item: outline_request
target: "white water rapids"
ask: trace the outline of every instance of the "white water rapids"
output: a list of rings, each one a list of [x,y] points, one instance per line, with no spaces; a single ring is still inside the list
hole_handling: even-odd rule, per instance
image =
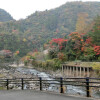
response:
[[[19,67],[20,68],[16,68],[17,71],[24,74],[29,74],[34,75],[40,77],[45,80],[48,80],[48,83],[58,83],[60,82],[56,81],[55,80],[50,74],[46,74],[45,72],[41,72],[34,69],[23,68]],[[84,86],[84,88],[82,87],[69,85],[65,85],[66,91],[65,89],[65,93],[73,95],[81,95],[86,96],[86,91],[84,90],[86,90]],[[45,90],[59,92],[60,91],[59,86],[61,85],[51,84],[50,84],[48,88],[45,89],[44,87],[44,91]],[[92,96],[99,98],[100,98],[100,92],[99,94],[97,93],[93,93]],[[25,84],[24,89],[27,89]],[[49,81],[49,80],[53,80],[53,81]]]
[[[51,75],[44,73],[46,72],[41,72],[34,69],[18,68],[16,70],[24,74],[32,74],[42,78],[43,79],[48,80],[48,84],[49,83],[60,83],[57,81],[49,81],[50,80],[54,80]],[[74,94],[86,95],[85,89],[84,91],[81,87],[79,87],[70,85],[66,85],[65,88],[67,88],[65,92],[65,93]],[[59,85],[51,84],[50,85],[46,90],[59,92]],[[25,87],[24,86],[24,88],[25,88]]]

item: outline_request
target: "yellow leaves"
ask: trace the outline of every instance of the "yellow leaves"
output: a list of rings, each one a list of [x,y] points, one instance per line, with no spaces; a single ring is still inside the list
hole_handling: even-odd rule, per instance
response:
[[[41,39],[41,36],[40,36],[37,38]]]
[[[100,62],[95,62],[95,64],[94,62],[92,66],[95,71],[95,72],[100,78]]]
[[[27,41],[24,37],[23,41],[26,42]]]
[[[30,58],[30,56],[24,56],[24,57],[20,59],[23,61],[31,59]]]
[[[30,56],[26,56],[26,60],[29,60],[30,58]]]
[[[93,63],[92,67],[93,67],[94,70],[96,70],[100,71],[100,63]]]
[[[100,77],[100,63],[99,62],[95,62],[95,64],[94,62],[92,66],[98,76]]]
[[[85,30],[87,27],[87,23],[88,19],[87,21],[88,14],[86,13],[79,13],[78,16],[76,24],[76,31],[80,33],[86,32],[85,31]]]
[[[46,67],[46,62],[42,62],[42,66],[45,67]]]

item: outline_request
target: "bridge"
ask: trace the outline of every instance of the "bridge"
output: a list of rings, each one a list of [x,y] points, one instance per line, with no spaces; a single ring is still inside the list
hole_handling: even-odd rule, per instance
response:
[[[78,97],[74,96],[75,97],[72,96],[70,96],[63,94],[56,93],[52,92],[54,93],[50,92],[52,93],[48,92],[43,92],[31,90],[25,90],[23,91],[19,90],[15,91],[17,90],[11,90],[7,91],[3,90],[4,91],[0,91],[0,100],[98,100],[96,99],[83,97],[82,99],[82,97]]]
[[[91,73],[93,76],[94,73],[92,67],[87,66],[86,68],[85,66],[73,65],[63,64],[62,67],[62,75],[66,77],[91,77]]]

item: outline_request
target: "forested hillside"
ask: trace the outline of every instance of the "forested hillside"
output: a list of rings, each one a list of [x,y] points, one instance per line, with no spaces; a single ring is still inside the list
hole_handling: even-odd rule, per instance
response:
[[[0,22],[4,22],[8,21],[13,20],[13,19],[10,14],[5,11],[6,10],[0,9]]]
[[[60,68],[62,63],[65,63],[73,65],[80,65],[82,60],[82,62],[92,62],[91,64],[89,63],[85,64],[85,66],[93,66],[93,68],[100,77],[100,74],[100,41],[100,16],[98,16],[88,25],[92,27],[90,27],[86,28],[88,29],[88,33],[87,31],[86,33],[80,32],[84,30],[81,28],[77,31],[81,31],[79,32],[74,32],[70,33],[67,37],[63,38],[54,38],[49,41],[48,42],[44,44],[44,51],[40,52],[36,51],[32,52],[30,52],[25,56],[22,59],[23,62],[24,60],[25,65],[30,64],[31,64],[37,68],[37,66],[41,67],[43,69],[56,70]],[[75,61],[70,63],[67,63],[71,61]],[[81,65],[84,66],[84,64]],[[97,62],[99,63],[94,63]]]
[[[90,24],[94,18],[98,15],[100,15],[100,2],[69,2],[55,9],[42,11],[43,12],[37,11],[33,14],[29,16],[25,19],[19,20],[20,21],[15,21],[3,23],[0,24],[0,37],[1,35],[0,44],[0,49],[8,49],[14,52],[17,50],[18,50],[22,53],[23,51],[24,53],[19,55],[23,56],[26,53],[35,49],[39,49],[44,43],[53,38],[65,38],[69,34],[72,32],[76,31],[82,33],[88,32],[90,28],[91,30]],[[1,43],[3,37],[4,37],[6,42],[6,47],[5,45],[1,45],[2,41]],[[13,39],[15,40],[10,39],[6,39],[11,36],[16,38]],[[12,44],[12,45],[13,47],[13,49],[9,47],[9,44]],[[7,37],[5,37],[5,35],[10,35]],[[28,46],[23,46],[24,44]],[[15,41],[15,42],[12,43],[12,41]],[[23,49],[20,48],[23,47]],[[17,45],[16,45],[16,43],[17,42]],[[25,51],[26,49],[26,52]]]

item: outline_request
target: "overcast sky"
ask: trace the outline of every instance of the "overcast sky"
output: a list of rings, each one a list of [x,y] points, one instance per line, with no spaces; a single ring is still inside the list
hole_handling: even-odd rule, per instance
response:
[[[50,9],[58,7],[61,5],[67,3],[65,2],[74,1],[100,1],[100,0],[0,0],[0,8],[4,9],[5,10],[9,13],[11,14],[14,19],[18,20],[22,18],[25,18],[29,15],[35,12],[36,11],[43,11],[47,9],[49,10]]]

